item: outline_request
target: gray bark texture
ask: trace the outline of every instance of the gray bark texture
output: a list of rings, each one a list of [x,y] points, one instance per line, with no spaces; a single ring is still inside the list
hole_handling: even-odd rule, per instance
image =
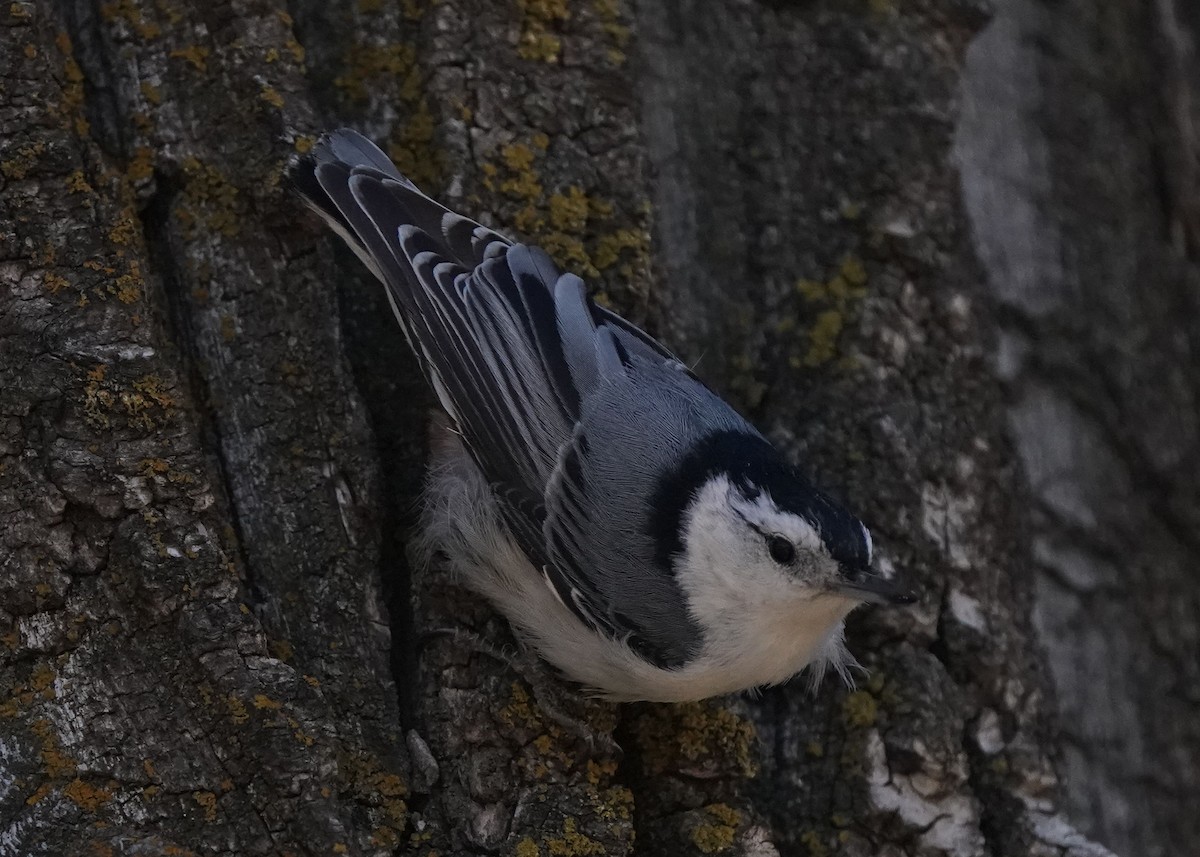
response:
[[[17,0],[0,4],[0,855],[261,855],[911,857],[1185,857],[1200,839],[1200,490],[1200,10],[1188,0],[1002,0],[994,9],[966,0]],[[923,597],[913,609],[855,613],[849,643],[868,671],[855,689],[803,683],[698,704],[617,706],[585,698],[520,647],[503,621],[438,567],[416,567],[408,553],[433,403],[374,283],[284,189],[283,168],[339,123],[368,132],[425,189],[463,211],[541,246],[593,285],[598,298],[654,331],[871,525],[883,561],[913,576]]]

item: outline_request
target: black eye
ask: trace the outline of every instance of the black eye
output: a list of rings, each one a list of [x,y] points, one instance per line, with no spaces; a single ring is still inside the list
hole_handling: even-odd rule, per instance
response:
[[[782,565],[788,565],[792,563],[795,558],[795,549],[793,544],[787,539],[779,535],[773,535],[768,537],[768,550],[773,560]]]

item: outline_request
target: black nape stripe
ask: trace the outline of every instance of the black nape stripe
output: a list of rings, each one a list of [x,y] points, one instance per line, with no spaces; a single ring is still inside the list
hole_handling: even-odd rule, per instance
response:
[[[704,484],[717,475],[724,474],[750,498],[765,490],[779,508],[804,518],[817,530],[832,558],[851,571],[863,571],[869,566],[869,552],[861,522],[840,505],[818,490],[792,466],[762,436],[736,431],[712,433],[696,444],[675,470],[660,479],[652,496],[648,532],[654,541],[656,562],[663,570],[672,571],[673,559],[684,552],[682,525],[691,503]]]

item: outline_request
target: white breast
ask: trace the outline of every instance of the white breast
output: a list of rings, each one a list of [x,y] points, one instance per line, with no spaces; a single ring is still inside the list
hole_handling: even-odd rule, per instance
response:
[[[435,431],[435,461],[426,490],[421,547],[426,558],[442,552],[464,582],[491,600],[522,636],[549,662],[596,694],[618,701],[646,700],[672,702],[700,699],[787,680],[811,662],[817,679],[830,666],[842,674],[853,661],[842,641],[843,619],[856,602],[833,595],[801,600],[780,599],[714,573],[700,582],[700,620],[708,635],[700,655],[682,669],[664,670],[647,663],[626,646],[589,629],[561,602],[547,581],[508,536],[484,480],[454,434]],[[720,616],[704,601],[721,604]]]

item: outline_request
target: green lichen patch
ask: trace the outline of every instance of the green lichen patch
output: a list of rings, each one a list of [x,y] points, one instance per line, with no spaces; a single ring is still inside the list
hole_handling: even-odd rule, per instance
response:
[[[870,727],[874,725],[878,716],[878,706],[874,697],[866,691],[860,690],[851,693],[843,700],[842,709],[845,721],[849,727],[860,729]]]
[[[481,165],[484,188],[499,194],[513,209],[506,217],[521,234],[542,248],[564,269],[593,280],[612,274],[626,281],[636,281],[649,268],[650,242],[647,211],[637,213],[636,227],[621,222],[613,203],[574,183],[548,191],[543,182],[540,165],[545,158],[550,141],[546,134],[534,133],[527,142],[515,141],[500,148],[496,160],[485,160]],[[595,297],[603,304],[606,300],[602,292]]]
[[[107,2],[100,5],[100,17],[106,21],[121,21],[127,24],[132,32],[142,40],[147,41],[157,38],[161,35],[161,28],[156,22],[146,20],[141,10],[133,0],[113,0],[113,2]]]
[[[719,854],[732,850],[742,823],[741,813],[724,803],[714,803],[704,807],[702,812],[696,813],[685,827],[688,837],[702,854]]]
[[[12,155],[0,161],[0,174],[9,179],[22,180],[33,171],[39,160],[46,150],[46,145],[40,141],[19,146]]]
[[[405,41],[386,41],[373,44],[354,44],[342,55],[339,72],[334,79],[334,85],[351,110],[360,112],[381,99],[394,105],[400,120],[387,140],[382,141],[384,149],[401,170],[419,186],[428,189],[437,187],[444,172],[445,155],[434,143],[437,124],[426,85],[425,72],[418,60],[418,44]],[[402,11],[406,20],[417,21],[425,14],[428,3],[415,0],[405,0]],[[359,7],[359,13],[368,17],[385,12],[382,4],[368,3]]]
[[[62,58],[61,74],[59,78],[61,82],[61,97],[58,105],[47,105],[47,113],[59,119],[61,127],[72,130],[79,136],[86,136],[90,130],[90,124],[83,114],[83,108],[85,96],[83,84],[84,74],[74,57],[72,41],[67,33],[61,32],[55,37],[55,45]]]
[[[340,753],[338,769],[339,791],[371,809],[373,836],[380,841],[398,842],[403,834],[408,818],[408,806],[406,800],[410,794],[407,784],[399,774],[386,768],[377,756],[363,750]]]
[[[444,169],[445,155],[434,146],[436,122],[426,97],[421,96],[410,102],[406,120],[400,125],[387,144],[388,154],[404,174],[420,187],[436,187],[440,182]]]
[[[557,32],[570,15],[567,0],[518,0],[518,6],[521,16],[521,31],[517,48],[518,55],[526,60],[550,63],[558,63],[562,49],[562,39]]]
[[[219,233],[230,238],[238,234],[246,205],[237,187],[215,166],[203,163],[195,157],[188,157],[181,163],[184,180],[183,192],[172,211],[186,238],[196,238],[202,230]]]
[[[720,771],[743,777],[753,777],[757,772],[758,766],[755,754],[755,730],[750,722],[716,703],[707,701],[649,708],[636,722],[634,731],[646,774],[651,776],[684,770]]]
[[[829,362],[837,356],[840,337],[846,327],[857,312],[859,305],[867,293],[867,273],[860,259],[848,254],[842,261],[837,271],[826,281],[800,279],[796,284],[796,291],[806,303],[805,314],[813,319],[803,337],[805,341],[802,349],[793,353],[788,360],[793,368],[816,368]]]
[[[175,392],[169,383],[157,374],[142,375],[127,382],[109,376],[109,367],[105,364],[97,364],[84,373],[82,381],[82,408],[85,421],[94,428],[106,430],[123,424],[148,433],[164,427],[170,419],[176,404]]]
[[[416,71],[416,50],[412,45],[396,43],[380,45],[355,45],[345,53],[342,63],[343,72],[334,79],[334,84],[352,103],[367,104],[374,84],[394,80],[405,80]]]
[[[612,42],[607,54],[610,62],[615,66],[623,65],[627,59],[626,51],[631,35],[631,28],[626,22],[626,17],[623,12],[620,0],[594,0],[593,6],[601,22],[601,29]]]
[[[562,823],[560,834],[547,837],[542,844],[544,848],[540,850],[550,857],[595,857],[605,854],[605,849],[602,843],[586,835],[578,829],[578,824],[574,818],[565,818]]]
[[[194,44],[170,51],[168,57],[185,61],[194,71],[202,73],[207,72],[207,61],[212,51],[206,46]]]

